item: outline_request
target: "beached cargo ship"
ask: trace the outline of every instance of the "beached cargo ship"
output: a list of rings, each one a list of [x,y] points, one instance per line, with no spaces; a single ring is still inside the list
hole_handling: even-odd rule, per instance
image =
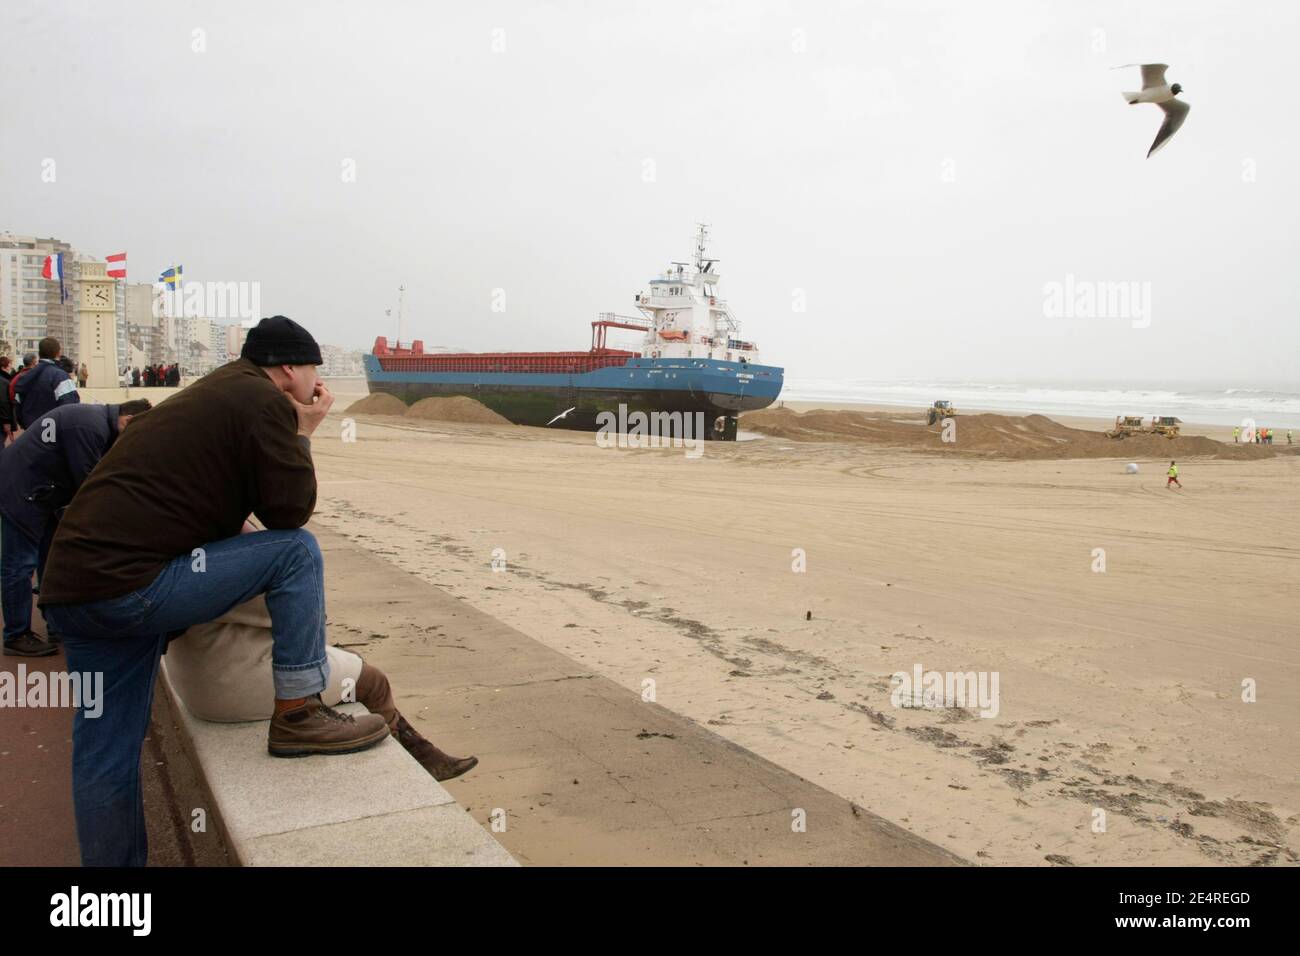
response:
[[[707,226],[697,232],[695,264],[674,262],[670,268],[649,281],[649,289],[634,296],[638,317],[603,312],[592,324],[592,341],[587,352],[424,353],[422,341],[391,347],[385,337],[377,338],[372,353],[363,357],[370,392],[393,394],[408,405],[429,396],[470,396],[516,424],[596,430],[612,416],[623,422],[634,413],[702,414],[708,439],[735,440],[739,412],[766,407],[777,399],[783,384],[783,368],[760,364],[756,344],[741,339],[739,325],[725,300],[718,296],[717,260],[705,257]],[[644,333],[640,351],[606,347],[610,328]]]

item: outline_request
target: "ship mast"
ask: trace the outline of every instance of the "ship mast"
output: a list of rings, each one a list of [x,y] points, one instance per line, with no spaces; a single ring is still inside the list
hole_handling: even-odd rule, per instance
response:
[[[697,228],[695,258],[695,263],[698,275],[702,278],[702,283],[706,294],[712,295],[712,288],[715,284],[715,277],[711,271],[713,266],[720,260],[705,257],[709,225],[704,223],[698,223]]]
[[[400,348],[401,342],[403,315],[403,307],[404,285],[399,285],[398,321],[397,328],[397,347]]]

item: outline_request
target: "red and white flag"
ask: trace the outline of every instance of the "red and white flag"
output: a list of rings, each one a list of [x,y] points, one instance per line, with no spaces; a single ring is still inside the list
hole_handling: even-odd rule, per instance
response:
[[[116,254],[107,256],[106,260],[108,264],[107,275],[108,277],[125,279],[127,272],[127,254],[123,252]]]

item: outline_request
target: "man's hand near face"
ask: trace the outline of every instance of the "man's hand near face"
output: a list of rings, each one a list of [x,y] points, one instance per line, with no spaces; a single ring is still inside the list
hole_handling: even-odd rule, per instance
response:
[[[287,396],[294,406],[298,421],[298,435],[306,437],[310,437],[328,413],[334,401],[334,396],[326,387],[323,382],[317,381],[314,386],[311,404],[304,404],[297,401],[291,394]]]

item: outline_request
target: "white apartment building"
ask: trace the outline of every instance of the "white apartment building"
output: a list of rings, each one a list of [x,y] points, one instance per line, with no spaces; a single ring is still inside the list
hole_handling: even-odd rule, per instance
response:
[[[230,360],[227,347],[229,326],[224,324],[212,323],[210,329],[209,341],[210,357],[214,368],[219,368]]]
[[[349,349],[333,345],[320,344],[323,363],[319,371],[321,375],[328,378],[355,378],[364,376],[364,367],[362,361],[362,351],[355,349]]]
[[[71,245],[58,239],[0,233],[0,334],[16,358],[27,352],[35,352],[39,341],[49,334],[58,338],[67,354],[74,355],[78,343],[79,331],[75,308],[75,297],[78,268]],[[64,253],[66,299],[61,301],[59,283],[41,277],[45,257],[60,252]]]

